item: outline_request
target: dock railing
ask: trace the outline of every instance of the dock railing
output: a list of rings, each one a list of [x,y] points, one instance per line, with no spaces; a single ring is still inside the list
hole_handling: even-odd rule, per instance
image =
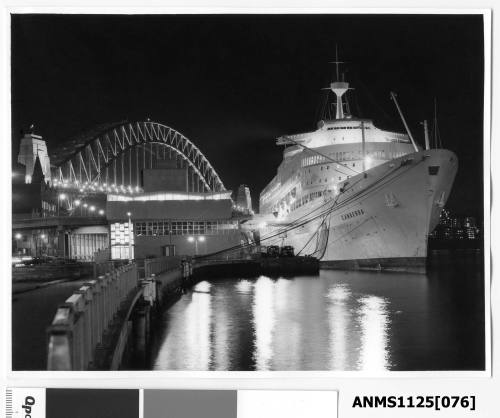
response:
[[[104,261],[97,263],[97,262],[93,264],[94,276],[94,278],[98,278],[97,277],[113,271],[115,268],[115,263],[112,261]]]
[[[181,257],[175,256],[170,257],[162,257],[147,259],[144,260],[144,270],[145,278],[149,278],[153,274],[157,275],[164,272],[171,270],[180,268],[181,262]]]
[[[193,264],[195,265],[214,264],[228,262],[228,263],[235,262],[253,260],[257,260],[260,256],[260,246],[253,246],[255,247],[238,248],[234,248],[230,250],[214,254],[204,255],[197,256],[193,258]]]
[[[94,253],[92,259],[95,263],[103,263],[108,261],[111,260],[111,252],[109,248],[105,248],[107,249],[102,249],[95,252]]]
[[[134,288],[138,288],[137,264],[128,264],[117,268],[93,280],[86,282],[59,306],[52,322],[47,332],[48,346],[47,370],[85,370],[92,367],[99,345],[103,343],[103,338],[120,308],[121,303],[129,296]]]

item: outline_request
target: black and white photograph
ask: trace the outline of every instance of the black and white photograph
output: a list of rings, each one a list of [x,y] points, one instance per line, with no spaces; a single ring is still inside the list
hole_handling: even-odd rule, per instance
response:
[[[324,371],[374,377],[399,372],[488,372],[489,350],[489,151],[486,72],[485,17],[482,13],[408,13],[391,14],[88,14],[14,13],[10,15],[12,223],[11,371]]]

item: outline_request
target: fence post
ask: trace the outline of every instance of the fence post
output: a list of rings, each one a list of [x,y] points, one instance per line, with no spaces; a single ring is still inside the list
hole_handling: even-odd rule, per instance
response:
[[[94,313],[92,307],[92,293],[90,287],[86,286],[82,286],[82,287],[74,293],[79,294],[84,298],[85,304],[83,317],[84,319],[84,333],[85,337],[84,358],[84,363],[87,367],[92,360],[94,343],[93,345],[93,329]]]
[[[48,349],[47,366],[48,370],[72,370],[73,364],[72,342],[73,314],[71,305],[63,304],[57,310],[53,321],[47,332],[48,336]]]
[[[83,356],[84,346],[84,325],[85,303],[84,297],[80,294],[74,293],[66,300],[65,305],[71,306],[73,314],[73,323],[72,328],[73,332],[72,337],[72,351],[73,355],[72,360],[72,370],[84,370],[86,366]]]
[[[65,303],[59,306],[52,322],[47,331],[47,364],[48,370],[83,370],[96,365],[96,351],[104,342],[104,334],[109,328],[122,302],[130,296],[132,290],[139,285],[137,264],[132,263],[125,266],[121,266],[86,282],[67,299]],[[149,312],[147,304],[142,306],[141,312],[136,319],[140,325],[139,329],[141,334],[147,334],[149,326],[143,312]],[[148,281],[147,294],[151,304],[156,298],[156,285],[154,275]],[[100,267],[106,268],[112,267],[113,263],[103,263],[101,267],[94,263],[94,274],[100,273]],[[161,260],[160,269],[165,260]],[[143,336],[139,340],[142,346]],[[148,270],[153,266],[148,263]]]

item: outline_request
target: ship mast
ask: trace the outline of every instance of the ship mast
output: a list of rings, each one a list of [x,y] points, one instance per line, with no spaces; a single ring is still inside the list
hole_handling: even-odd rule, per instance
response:
[[[435,145],[436,148],[442,148],[442,145],[439,133],[437,117],[437,100],[435,96],[434,101],[434,119],[433,134],[433,138]]]
[[[342,96],[346,93],[349,88],[349,84],[344,81],[340,81],[339,72],[339,64],[344,63],[338,60],[338,49],[336,45],[336,58],[334,62],[330,62],[336,64],[336,81],[330,84],[330,88],[336,96],[336,119],[344,119],[344,113],[343,109]]]
[[[396,98],[396,94],[394,92],[390,92],[390,95],[395,104],[400,116],[408,135],[415,150],[415,153],[419,151],[409,128],[402,112],[400,108]]]

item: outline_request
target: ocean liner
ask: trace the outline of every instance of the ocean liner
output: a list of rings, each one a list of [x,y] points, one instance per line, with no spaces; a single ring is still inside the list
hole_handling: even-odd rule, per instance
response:
[[[407,125],[394,93],[390,93],[408,133],[391,132],[377,128],[372,120],[351,116],[345,96],[350,84],[339,80],[337,66],[337,81],[331,83],[329,88],[335,95],[335,117],[320,120],[315,131],[278,137],[277,145],[284,146],[283,158],[276,175],[260,194],[260,235],[262,244],[292,245],[297,253],[314,256],[320,259],[322,268],[392,270],[397,271],[425,272],[428,236],[438,223],[440,214],[448,198],[458,167],[457,156],[449,150],[430,147],[427,125],[425,121],[425,149],[417,145]]]

